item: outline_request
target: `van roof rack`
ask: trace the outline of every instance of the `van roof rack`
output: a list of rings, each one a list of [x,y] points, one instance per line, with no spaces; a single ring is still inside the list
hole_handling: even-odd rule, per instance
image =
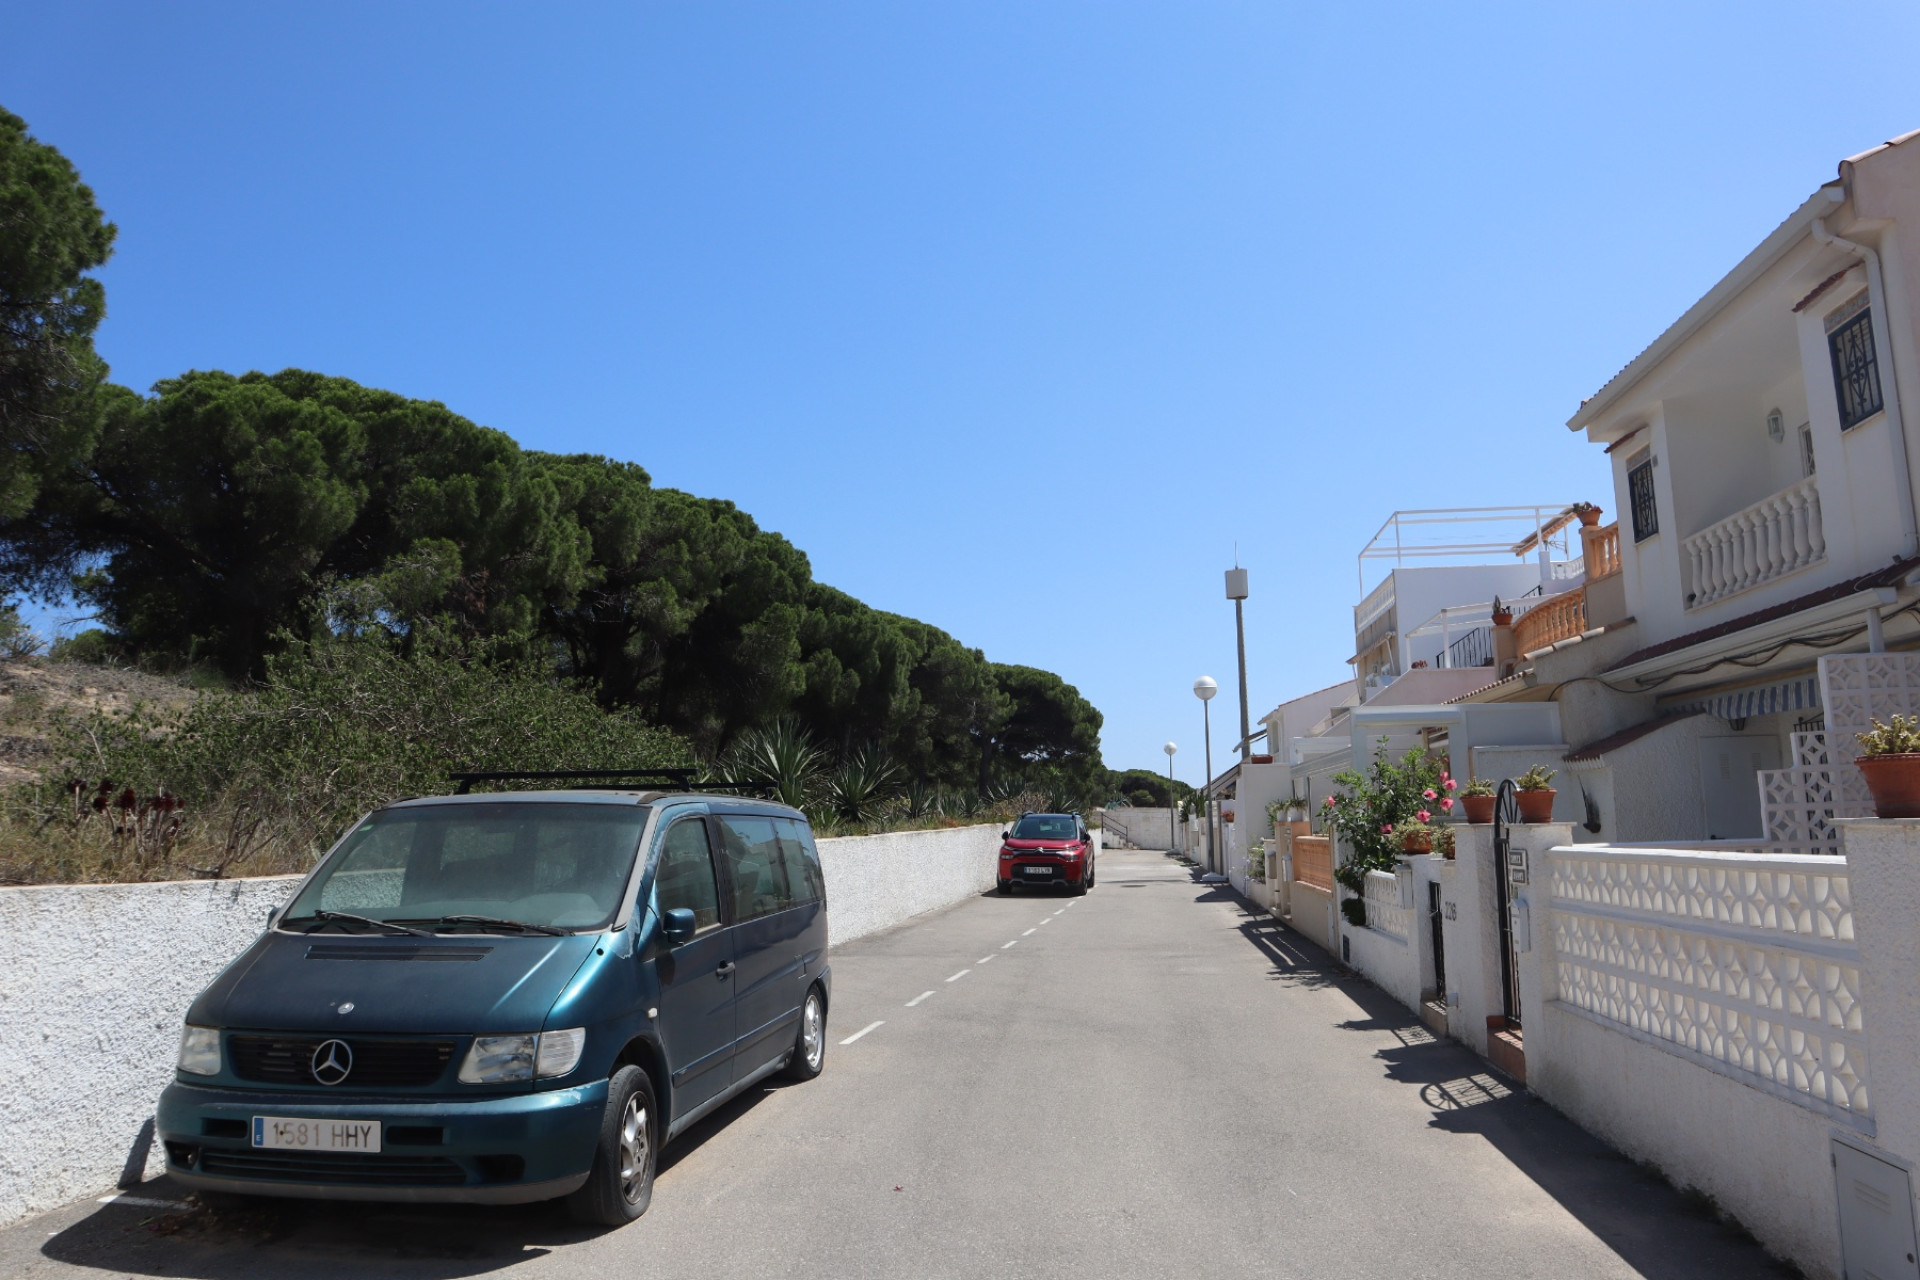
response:
[[[773,790],[769,784],[758,782],[723,781],[696,781],[693,769],[668,769],[451,772],[448,777],[458,784],[455,794],[469,794],[474,783],[513,781],[540,781],[571,784],[560,789],[618,789],[635,784],[648,784],[686,792],[738,792],[766,794]]]

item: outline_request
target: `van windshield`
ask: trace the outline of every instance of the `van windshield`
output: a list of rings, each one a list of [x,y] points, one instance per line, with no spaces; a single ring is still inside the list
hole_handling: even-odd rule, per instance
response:
[[[485,928],[486,924],[451,917],[485,917],[496,925],[521,924],[542,931],[606,928],[619,907],[649,811],[645,805],[509,801],[426,805],[377,812],[361,824],[282,915],[281,924],[319,926],[334,913],[366,923],[393,921],[420,927]]]

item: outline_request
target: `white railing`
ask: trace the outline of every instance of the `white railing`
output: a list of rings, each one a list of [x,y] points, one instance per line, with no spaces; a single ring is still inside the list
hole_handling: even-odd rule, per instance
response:
[[[1403,942],[1409,941],[1412,910],[1403,904],[1399,879],[1393,874],[1381,871],[1370,871],[1367,875],[1364,890],[1368,927]]]
[[[1824,559],[1825,545],[1816,478],[1809,477],[1687,538],[1682,545],[1691,573],[1692,592],[1687,607],[1697,608],[1748,590]]]
[[[1847,865],[1831,857],[1577,845],[1551,851],[1548,888],[1558,1001],[1593,1019],[1667,1045],[1706,1066],[1832,1115],[1864,1121],[1870,1114],[1861,984]]]

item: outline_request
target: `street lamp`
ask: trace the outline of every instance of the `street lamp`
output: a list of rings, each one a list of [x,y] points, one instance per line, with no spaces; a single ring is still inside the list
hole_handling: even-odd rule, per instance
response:
[[[1239,749],[1243,765],[1250,752],[1250,721],[1244,635],[1243,605],[1248,593],[1248,570],[1236,566],[1225,573],[1226,597],[1234,601],[1235,609],[1239,683],[1240,732]]]
[[[1168,758],[1167,775],[1168,779],[1169,815],[1169,848],[1175,845],[1173,767],[1173,758],[1179,748],[1174,742],[1169,741],[1162,747]]]
[[[1204,674],[1193,683],[1193,692],[1203,703],[1203,718],[1205,781],[1202,796],[1208,836],[1207,864],[1209,872],[1214,870],[1214,844],[1212,810],[1212,781],[1209,701],[1218,693],[1217,682]]]

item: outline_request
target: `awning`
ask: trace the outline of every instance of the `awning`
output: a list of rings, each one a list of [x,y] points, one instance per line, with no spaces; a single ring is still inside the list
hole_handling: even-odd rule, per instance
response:
[[[1809,712],[1822,707],[1817,671],[1806,671],[1785,679],[1678,698],[1661,706],[1662,712],[1701,710],[1727,720],[1787,712]]]

